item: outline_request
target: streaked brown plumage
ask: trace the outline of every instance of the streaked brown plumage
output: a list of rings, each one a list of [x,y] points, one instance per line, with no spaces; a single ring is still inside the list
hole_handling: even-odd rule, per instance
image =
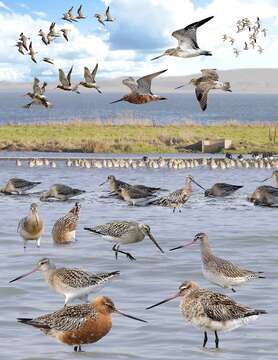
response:
[[[58,219],[55,223],[52,230],[52,237],[55,243],[59,244],[63,244],[68,243],[72,241],[75,241],[75,234],[78,222],[79,222],[79,218],[81,205],[77,202],[73,208],[64,216]]]

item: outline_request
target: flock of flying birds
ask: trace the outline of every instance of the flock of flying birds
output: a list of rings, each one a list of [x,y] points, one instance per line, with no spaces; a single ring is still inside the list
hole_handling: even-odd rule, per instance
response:
[[[178,45],[174,48],[167,49],[160,55],[150,60],[156,60],[165,56],[171,56],[184,58],[188,58],[200,56],[212,56],[211,51],[200,49],[197,42],[197,29],[212,19],[213,15],[209,17],[193,23],[173,32],[172,36],[178,41]],[[164,97],[152,93],[151,86],[152,80],[159,75],[167,71],[167,69],[141,77],[136,81],[132,76],[125,79],[121,82],[130,89],[129,93],[118,100],[111,102],[116,103],[122,101],[126,101],[133,104],[144,104],[153,101],[168,100]],[[215,89],[231,92],[231,87],[229,82],[220,82],[216,69],[201,69],[202,76],[192,79],[190,82],[195,88],[196,97],[203,111],[207,109],[208,95],[210,90]],[[96,82],[96,76],[98,65],[97,63],[92,72],[86,67],[84,67],[84,79],[76,84],[72,83],[71,77],[73,66],[70,69],[67,75],[62,69],[59,69],[59,78],[60,84],[56,87],[64,91],[79,93],[78,86],[83,86],[90,89],[95,89],[100,93],[102,93]],[[250,44],[254,47],[257,46],[260,53],[264,50],[257,43],[257,39],[260,32],[266,36],[266,29],[261,29],[261,23],[259,17],[254,25],[249,19],[245,18],[237,22],[238,33],[247,30],[249,31]],[[43,106],[47,108],[53,106],[45,95],[46,83],[41,84],[39,79],[35,78],[33,84],[33,91],[26,94],[30,97],[32,101],[23,107],[29,108],[34,104]],[[42,29],[39,31],[43,44],[48,45],[62,34],[66,41],[70,41],[68,36],[69,30],[65,28],[58,30],[55,27],[55,22],[52,22],[48,32],[46,34]],[[24,55],[27,50],[33,61],[36,62],[35,57],[36,53],[33,48],[32,41],[28,44],[29,39],[22,32],[17,43],[18,51]],[[77,11],[77,15],[72,15],[73,7],[68,10],[62,18],[69,22],[74,22],[87,18],[83,14],[81,5]],[[110,22],[114,20],[108,6],[105,15],[95,14],[96,19],[105,27],[105,22]],[[223,35],[223,41],[230,41],[232,45],[235,40],[227,35]],[[54,65],[54,60],[47,58],[43,58],[44,61]],[[250,49],[246,41],[244,50]],[[237,56],[240,50],[234,49]],[[176,88],[177,89],[185,86],[183,85]]]
[[[262,27],[261,21],[258,16],[255,22],[253,22],[247,18],[242,19],[237,21],[236,26],[237,30],[236,32],[237,34],[241,33],[246,32],[248,35],[240,49],[233,47],[233,52],[237,58],[242,51],[247,51],[251,49],[256,49],[261,55],[264,50],[258,43],[260,35],[267,36],[267,29]],[[237,39],[233,37],[226,34],[224,34],[222,38],[224,42],[229,42],[232,47]]]

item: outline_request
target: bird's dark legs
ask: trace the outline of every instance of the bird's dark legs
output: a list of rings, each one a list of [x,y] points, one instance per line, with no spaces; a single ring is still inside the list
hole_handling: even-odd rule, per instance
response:
[[[204,335],[203,348],[205,347],[208,340],[207,333],[205,330]]]
[[[81,348],[81,345],[77,346],[74,346],[74,352],[83,352]]]
[[[219,340],[218,335],[216,330],[215,333],[215,343],[217,350],[219,347]]]
[[[236,291],[234,288],[230,289],[233,290],[231,291],[235,293]]]
[[[129,253],[119,250],[120,245],[119,244],[115,244],[112,248],[112,249],[115,253],[115,257],[117,260],[118,256],[118,252],[119,253],[125,254],[128,258],[128,259],[132,261],[136,260],[135,257],[134,257]]]

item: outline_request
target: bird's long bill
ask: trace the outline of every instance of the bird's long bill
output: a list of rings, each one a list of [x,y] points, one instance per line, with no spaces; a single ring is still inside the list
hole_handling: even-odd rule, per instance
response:
[[[125,317],[135,320],[146,323],[148,322],[144,320],[133,316],[131,315],[126,314],[117,309],[116,308],[115,312]]]
[[[180,293],[179,292],[177,293],[174,295],[173,295],[170,297],[157,303],[146,308],[146,310],[148,310],[157,306],[161,305],[174,299],[180,296]]]
[[[173,89],[175,90],[185,87],[185,85],[181,85],[175,88]]]
[[[151,240],[160,251],[162,253],[164,253],[163,249],[162,249],[153,236],[149,231],[148,234],[148,235]]]
[[[123,99],[121,99],[117,100],[109,103],[112,104],[117,103],[123,101]]]
[[[35,268],[29,272],[19,276],[14,279],[8,282],[10,283],[14,282],[28,276],[37,271],[38,271],[38,268]]]
[[[151,61],[156,60],[164,56],[165,56],[165,54],[161,54],[163,55],[160,55],[151,59]]]
[[[194,183],[199,187],[204,190],[207,190],[205,188],[200,185],[200,184],[193,179],[192,180],[193,184]]]
[[[261,181],[262,182],[264,182],[272,178],[272,177],[273,176],[269,177]]]
[[[101,186],[103,186],[106,182],[107,184],[107,180],[106,180],[102,183],[98,185]]]
[[[170,249],[169,251],[173,251],[176,250],[189,246],[194,245],[196,243],[195,240],[192,241],[186,244],[175,247]]]

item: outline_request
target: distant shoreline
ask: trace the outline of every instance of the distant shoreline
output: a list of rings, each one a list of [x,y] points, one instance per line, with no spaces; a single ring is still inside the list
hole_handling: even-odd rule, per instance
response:
[[[89,153],[128,153],[141,154],[178,153],[177,147],[190,145],[204,139],[214,140],[221,139],[228,139],[232,140],[233,147],[229,152],[241,154],[258,151],[278,153],[278,125],[277,129],[277,139],[275,139],[275,123],[268,124],[262,123],[253,123],[243,124],[235,121],[218,124],[204,125],[189,122],[166,125],[155,125],[146,122],[126,123],[116,125],[111,123],[105,124],[93,122],[82,122],[77,121],[65,123],[31,124],[14,125],[12,124],[0,126],[0,151],[22,151],[27,152],[36,151],[40,152]]]

